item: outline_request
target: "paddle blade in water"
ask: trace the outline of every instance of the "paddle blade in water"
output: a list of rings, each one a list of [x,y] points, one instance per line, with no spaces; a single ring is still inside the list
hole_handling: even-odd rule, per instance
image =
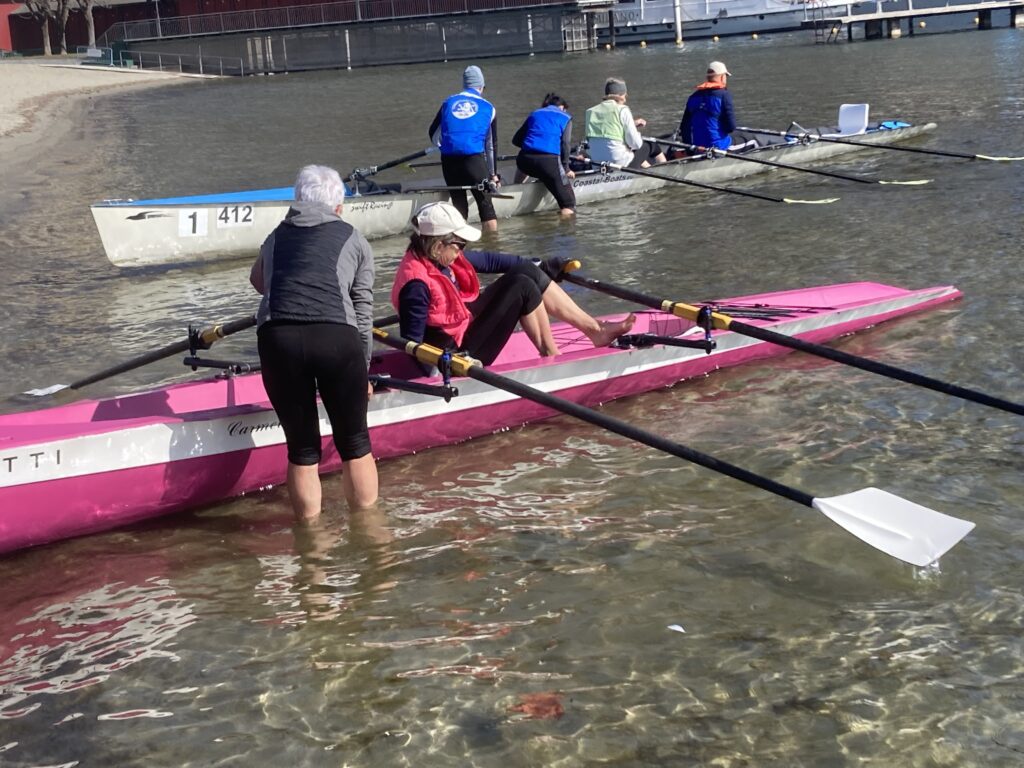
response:
[[[813,507],[870,545],[892,556],[918,566],[926,566],[937,560],[972,530],[975,524],[936,511],[876,488],[867,488],[835,497],[813,499]]]
[[[878,183],[882,185],[904,185],[908,186],[929,184],[934,180],[930,179],[919,179],[917,180],[879,180]]]
[[[979,159],[1000,162],[1024,161],[1024,157],[993,156],[992,156],[978,154],[973,157]]]
[[[69,387],[67,384],[56,384],[48,387],[33,389],[26,391],[22,394],[33,396],[40,397],[48,396],[60,391]]]
[[[815,200],[806,200],[786,198],[782,198],[782,202],[789,204],[829,204],[837,201],[841,198],[835,197],[833,198],[827,198]]]

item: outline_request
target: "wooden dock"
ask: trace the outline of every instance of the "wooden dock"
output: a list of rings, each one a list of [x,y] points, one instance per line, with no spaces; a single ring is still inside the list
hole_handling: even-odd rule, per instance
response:
[[[902,24],[906,19],[908,36],[914,34],[916,20],[945,15],[976,13],[977,29],[992,29],[992,12],[1008,10],[1010,15],[1010,27],[1024,28],[1024,0],[984,0],[974,3],[953,3],[937,7],[913,8],[913,0],[908,0],[908,9],[883,11],[881,0],[876,0],[874,13],[851,13],[841,16],[818,18],[805,22],[805,26],[813,27],[818,33],[819,40],[826,42],[838,41],[845,29],[848,41],[854,40],[854,25],[863,24],[864,39],[897,38],[903,35]]]

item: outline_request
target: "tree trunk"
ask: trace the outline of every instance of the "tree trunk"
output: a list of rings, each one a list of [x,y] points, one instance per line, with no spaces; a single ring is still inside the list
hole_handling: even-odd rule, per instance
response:
[[[60,48],[60,53],[65,56],[68,52],[67,45],[66,27],[71,5],[66,4],[59,11],[58,20],[58,25]]]
[[[50,41],[49,26],[49,19],[47,16],[43,16],[41,24],[43,43],[44,56],[52,56],[52,50]]]
[[[84,12],[88,35],[88,43],[90,47],[96,47],[95,26],[93,15],[93,8],[91,4],[87,6]]]

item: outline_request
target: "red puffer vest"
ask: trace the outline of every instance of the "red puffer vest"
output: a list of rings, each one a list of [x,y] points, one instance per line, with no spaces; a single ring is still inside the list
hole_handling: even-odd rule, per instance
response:
[[[399,296],[404,286],[411,280],[421,280],[427,285],[430,295],[427,323],[431,327],[439,328],[461,345],[465,332],[473,316],[465,305],[479,297],[480,287],[476,271],[463,254],[459,255],[449,268],[457,281],[457,285],[432,261],[409,250],[405,254],[397,269],[391,295],[392,305],[399,311]]]

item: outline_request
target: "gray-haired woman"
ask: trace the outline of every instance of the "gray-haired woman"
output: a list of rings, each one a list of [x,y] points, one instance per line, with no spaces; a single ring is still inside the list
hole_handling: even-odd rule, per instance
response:
[[[350,507],[372,506],[378,496],[378,480],[367,428],[367,401],[372,391],[367,375],[372,339],[374,264],[372,250],[362,235],[340,218],[345,190],[337,170],[312,164],[301,169],[295,184],[295,200],[282,223],[267,237],[251,270],[250,282],[263,297],[258,313],[258,345],[264,385],[285,433],[288,451],[288,489],[296,517],[309,520],[320,515],[322,494],[319,473],[322,442],[316,398],[318,391],[332,426],[334,444],[343,463],[343,489]]]

